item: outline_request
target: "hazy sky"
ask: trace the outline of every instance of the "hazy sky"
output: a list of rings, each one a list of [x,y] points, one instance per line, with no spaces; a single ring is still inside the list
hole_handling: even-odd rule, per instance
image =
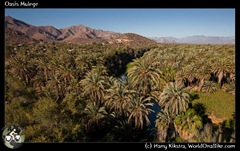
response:
[[[122,33],[133,32],[148,37],[164,37],[171,36],[179,38],[195,35],[216,36],[235,36],[235,9],[35,9],[14,9],[5,9],[5,16],[10,16],[36,26],[40,26],[51,25],[58,29],[82,24],[91,28],[118,32]]]

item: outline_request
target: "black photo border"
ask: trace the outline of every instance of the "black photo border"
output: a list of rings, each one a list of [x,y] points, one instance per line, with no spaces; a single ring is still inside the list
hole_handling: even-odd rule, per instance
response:
[[[148,9],[155,8],[163,9],[168,8],[191,8],[191,9],[198,8],[226,8],[235,9],[235,46],[236,54],[236,84],[235,108],[236,122],[236,139],[238,135],[238,128],[239,123],[237,119],[238,117],[237,111],[239,105],[238,101],[239,95],[236,91],[240,90],[238,78],[239,72],[240,62],[239,58],[240,52],[239,38],[240,40],[239,31],[240,25],[239,21],[240,15],[240,2],[226,3],[227,2],[216,1],[215,4],[210,4],[206,2],[200,1],[165,1],[159,1],[155,0],[147,1],[126,2],[122,1],[110,1],[112,2],[104,1],[85,1],[83,2],[74,0],[60,1],[52,2],[41,0],[22,0],[22,1],[34,3],[38,3],[38,6],[34,9],[43,8],[101,8],[106,9],[110,8],[114,9],[123,8],[150,8]],[[44,150],[42,149],[51,150],[49,149],[58,150],[96,150],[135,150],[164,150],[164,149],[152,148],[150,149],[145,147],[151,144],[132,142],[134,143],[98,143],[94,142],[92,143],[87,143],[24,143],[18,150]],[[4,128],[4,117],[5,111],[4,107],[5,103],[4,98],[4,60],[5,40],[4,29],[1,29],[1,52],[0,59],[2,67],[1,68],[1,89],[0,93],[1,99],[0,112],[0,129]],[[1,19],[2,23],[1,27],[5,27],[5,21],[4,23],[5,13],[5,8],[17,8],[21,9],[26,7],[13,7],[5,6],[5,1],[14,2],[13,0],[3,0],[1,6]],[[218,143],[224,145],[230,145],[234,144],[236,150],[240,150],[238,138],[235,143]],[[4,145],[1,140],[0,146],[0,150],[11,150]],[[188,145],[188,143],[175,143],[176,145],[183,144]],[[167,143],[158,143],[161,145],[170,145]],[[201,150],[204,148],[196,148],[192,150]],[[159,144],[157,143],[153,143],[150,145]],[[186,150],[184,149],[176,149],[179,150]],[[33,7],[27,7],[31,9]],[[169,147],[167,150],[171,150]],[[219,149],[222,150],[227,150],[225,149]],[[19,0],[14,1],[19,2]],[[188,2],[188,7],[186,5]]]

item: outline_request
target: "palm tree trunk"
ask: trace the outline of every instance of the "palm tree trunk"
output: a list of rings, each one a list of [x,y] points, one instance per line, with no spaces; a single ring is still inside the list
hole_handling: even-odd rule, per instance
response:
[[[230,137],[230,143],[234,143],[235,141],[235,132],[232,132],[231,136]]]
[[[219,126],[218,133],[218,142],[222,142],[222,130],[221,126]]]
[[[44,69],[45,79],[47,83],[48,80],[47,69],[45,67]]]
[[[199,83],[199,86],[198,91],[201,91],[202,87],[203,87],[204,81],[206,79],[202,78]]]
[[[234,74],[232,73],[230,73],[230,81],[234,81]]]
[[[223,70],[221,70],[218,76],[218,82],[221,88],[222,85],[223,73],[224,75]]]
[[[26,73],[25,78],[26,84],[30,84],[29,83],[28,75]]]

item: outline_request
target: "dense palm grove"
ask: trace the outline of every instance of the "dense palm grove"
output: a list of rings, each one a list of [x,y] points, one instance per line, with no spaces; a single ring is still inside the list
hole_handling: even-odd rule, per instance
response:
[[[147,141],[162,142],[234,142],[235,132],[235,118],[225,120],[219,124],[214,124],[198,109],[192,103],[199,93],[212,93],[218,90],[235,95],[235,45],[165,45],[141,47],[115,46],[107,44],[78,45],[63,43],[43,43],[35,44],[14,44],[6,46],[5,57],[5,125],[18,124],[25,128],[26,142],[143,142]],[[157,115],[153,125],[148,115],[155,112],[153,105],[158,104],[161,109]]]

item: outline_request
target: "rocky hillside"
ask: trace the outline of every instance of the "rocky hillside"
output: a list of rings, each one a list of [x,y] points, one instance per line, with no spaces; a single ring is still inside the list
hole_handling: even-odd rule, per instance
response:
[[[8,43],[37,43],[38,41],[38,40],[31,38],[25,34],[19,31],[15,30],[12,29],[7,27],[6,29],[5,27],[5,42]]]
[[[8,16],[6,17],[5,18],[5,27],[13,30],[17,32],[20,32],[24,34],[28,37],[37,40],[48,41],[63,41],[75,43],[87,43],[96,42],[104,40],[108,40],[114,38],[115,38],[121,34],[119,33],[94,29],[81,25],[74,26],[66,28],[60,29],[56,29],[55,27],[51,26],[34,26],[32,25],[16,19],[9,16]],[[9,34],[5,36],[9,39]],[[11,34],[10,37],[12,36]]]

